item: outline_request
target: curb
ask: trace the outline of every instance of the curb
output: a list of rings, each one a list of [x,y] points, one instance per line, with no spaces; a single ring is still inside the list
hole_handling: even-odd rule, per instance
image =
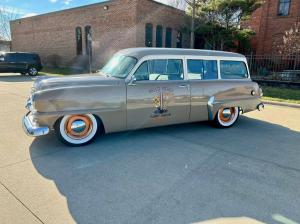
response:
[[[289,107],[296,108],[300,109],[300,104],[288,103],[284,102],[272,101],[266,100],[261,101],[265,104],[280,106]]]

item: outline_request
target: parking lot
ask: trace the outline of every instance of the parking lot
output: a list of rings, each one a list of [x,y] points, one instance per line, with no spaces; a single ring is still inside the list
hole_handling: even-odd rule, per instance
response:
[[[264,112],[253,112],[241,117],[236,126],[230,129],[215,129],[205,122],[111,134],[99,138],[91,145],[79,148],[69,148],[61,144],[53,134],[34,139],[25,135],[22,129],[21,120],[26,111],[24,104],[29,94],[32,81],[31,77],[22,77],[18,75],[0,74],[0,122],[1,126],[0,139],[0,223],[117,223],[173,223],[195,223],[221,217],[249,217],[262,222],[291,224],[300,223],[300,109],[267,105]]]

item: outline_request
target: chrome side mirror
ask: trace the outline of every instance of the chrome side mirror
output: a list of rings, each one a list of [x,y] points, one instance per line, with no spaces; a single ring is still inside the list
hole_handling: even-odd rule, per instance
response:
[[[136,85],[137,80],[135,76],[133,75],[130,80],[128,84],[129,85],[134,86],[132,85]]]

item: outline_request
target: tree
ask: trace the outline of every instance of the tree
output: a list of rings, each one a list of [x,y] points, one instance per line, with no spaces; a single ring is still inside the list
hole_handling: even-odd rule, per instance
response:
[[[300,22],[295,24],[294,25],[291,29],[286,31],[282,39],[282,44],[278,46],[279,50],[279,53],[285,56],[291,56],[300,55]]]
[[[229,49],[234,47],[238,47],[239,43],[245,44],[250,38],[255,33],[249,29],[242,28],[242,22],[248,19],[254,11],[262,5],[262,0],[203,0],[201,1],[196,1],[194,7],[188,7],[188,12],[195,20],[195,26],[194,31],[204,39],[208,48],[215,49],[222,49],[220,50]]]
[[[1,8],[0,6],[0,39],[9,40],[11,40],[10,23],[11,20],[14,20],[18,18],[20,14],[16,10],[2,6]]]
[[[190,27],[188,27],[188,29],[190,33],[191,38],[191,42],[190,47],[193,48],[194,48],[195,35],[194,36],[195,28],[195,20],[196,12],[197,2],[199,2],[199,0],[169,0],[169,5],[173,6],[174,7],[182,10],[186,10],[187,8],[191,9],[192,13],[191,14]],[[187,30],[186,28],[185,30]]]

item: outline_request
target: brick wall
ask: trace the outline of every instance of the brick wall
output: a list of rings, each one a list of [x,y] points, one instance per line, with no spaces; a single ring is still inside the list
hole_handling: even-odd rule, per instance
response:
[[[253,45],[257,54],[279,54],[276,50],[276,46],[280,43],[285,32],[286,31],[292,28],[295,23],[300,22],[300,0],[292,0],[291,3],[290,12],[288,16],[278,16],[278,0],[266,0],[264,5],[253,14],[251,20],[248,24],[251,28],[255,30],[257,34],[255,38],[253,38]]]
[[[137,8],[137,25],[138,23],[137,32],[137,46],[141,47],[145,47],[145,24],[150,22],[153,26],[153,46],[156,46],[156,25],[162,25],[163,29],[163,38],[162,44],[164,48],[165,44],[166,29],[167,27],[172,28],[172,47],[175,48],[176,44],[177,32],[181,30],[186,24],[187,18],[184,12],[164,5],[150,0],[139,0]],[[183,43],[182,48],[190,48],[189,42],[190,40],[188,34],[183,34]]]
[[[84,56],[76,56],[76,45],[75,30],[79,25],[82,29],[83,37],[83,54],[85,54],[85,42],[84,27],[88,25],[92,26],[93,52],[93,61],[94,67],[99,67],[103,65],[113,53],[123,48],[136,47],[144,47],[145,39],[145,24],[148,22],[152,23],[155,28],[157,23],[163,25],[164,28],[168,26],[174,29],[181,29],[184,14],[179,10],[148,0],[113,0],[108,2],[95,4],[76,8],[18,20],[11,22],[12,40],[12,51],[26,51],[39,53],[42,59],[43,63],[47,63],[50,55],[58,55],[61,59],[61,65],[66,66],[76,66],[80,65],[81,60],[87,60]],[[173,32],[173,46],[176,47],[176,32]],[[155,41],[155,30],[154,28],[153,38]],[[104,9],[104,6],[108,6],[108,10]]]

